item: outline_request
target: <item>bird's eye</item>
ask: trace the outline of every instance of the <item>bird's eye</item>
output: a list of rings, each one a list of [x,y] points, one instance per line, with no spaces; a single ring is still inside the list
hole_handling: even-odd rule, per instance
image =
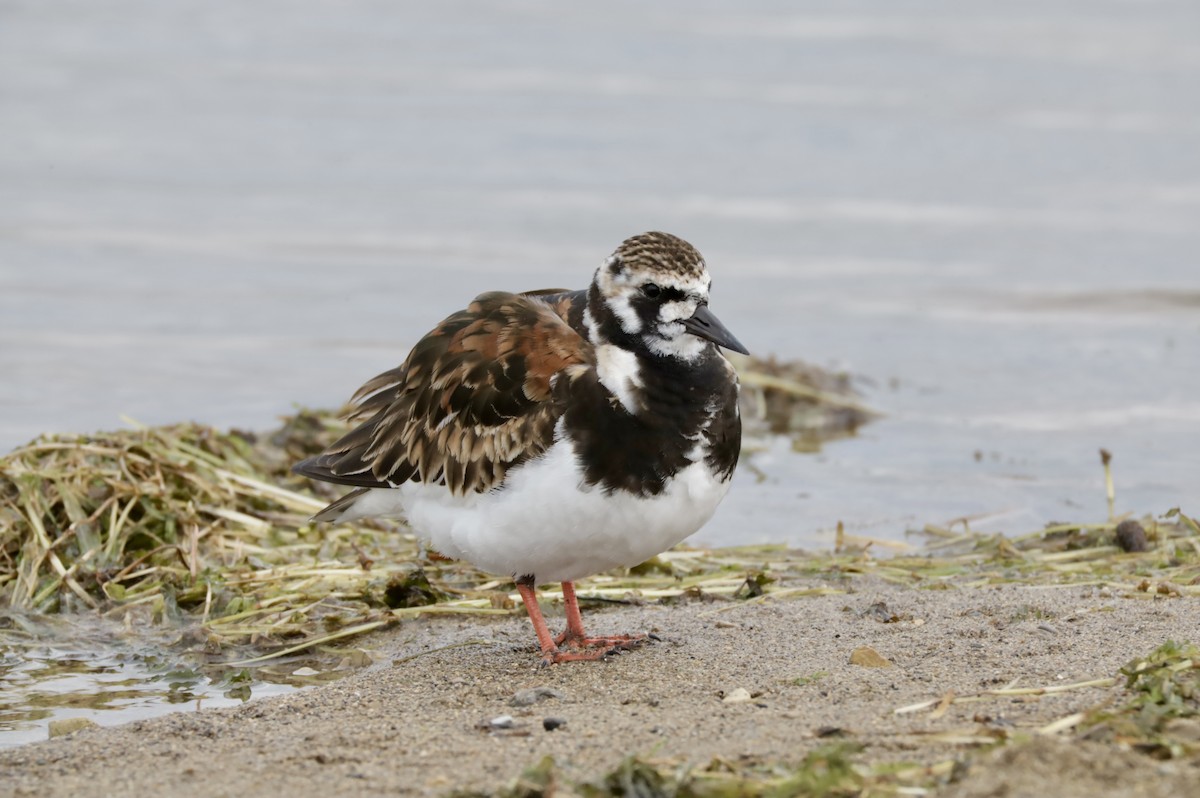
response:
[[[657,284],[651,283],[647,283],[642,285],[640,289],[643,295],[649,298],[654,299],[658,298],[662,293],[662,289]]]

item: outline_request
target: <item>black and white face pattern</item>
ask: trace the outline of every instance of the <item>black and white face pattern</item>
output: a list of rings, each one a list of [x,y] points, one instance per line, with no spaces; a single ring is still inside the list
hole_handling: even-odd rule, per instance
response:
[[[596,283],[603,301],[623,332],[631,338],[638,339],[653,354],[690,361],[698,359],[712,344],[688,331],[683,322],[693,316],[700,307],[708,303],[711,282],[706,265],[697,251],[684,241],[664,233],[650,233],[627,240],[597,272]]]

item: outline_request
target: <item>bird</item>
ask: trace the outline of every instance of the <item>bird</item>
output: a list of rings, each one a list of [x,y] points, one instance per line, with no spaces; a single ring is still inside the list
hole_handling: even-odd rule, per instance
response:
[[[667,232],[646,232],[628,238],[597,268],[587,289],[482,293],[418,341],[401,365],[366,382],[351,398],[350,431],[319,454],[294,464],[293,472],[312,479],[355,487],[312,518],[316,522],[348,522],[365,518],[406,519],[424,545],[443,556],[513,579],[537,636],[543,665],[600,658],[645,643],[647,635],[587,636],[573,583],[584,576],[639,564],[683,541],[708,521],[727,492],[740,454],[741,432],[737,372],[720,349],[749,353],[708,307],[712,281],[705,260],[693,245]],[[537,602],[536,585],[561,582],[567,629],[553,636]]]

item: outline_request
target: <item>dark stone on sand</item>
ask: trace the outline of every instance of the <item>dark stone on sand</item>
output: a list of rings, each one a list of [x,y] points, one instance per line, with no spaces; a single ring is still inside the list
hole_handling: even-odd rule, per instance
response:
[[[1121,549],[1127,552],[1143,552],[1148,550],[1148,544],[1145,529],[1135,520],[1125,520],[1116,526],[1116,540]]]
[[[567,720],[559,717],[545,717],[542,722],[543,728],[547,731],[553,731],[567,724]]]

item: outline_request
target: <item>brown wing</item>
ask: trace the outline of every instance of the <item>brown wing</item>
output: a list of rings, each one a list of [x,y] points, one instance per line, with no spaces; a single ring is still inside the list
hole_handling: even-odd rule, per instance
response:
[[[292,471],[315,479],[363,487],[395,487],[409,480],[445,484],[455,495],[487,491],[500,483],[509,467],[542,453],[550,446],[569,383],[588,371],[594,361],[593,349],[545,302],[536,297],[496,292],[479,295],[466,310],[451,315],[417,344],[401,366],[375,377],[356,392],[350,420],[362,423],[321,454],[298,463]]]

